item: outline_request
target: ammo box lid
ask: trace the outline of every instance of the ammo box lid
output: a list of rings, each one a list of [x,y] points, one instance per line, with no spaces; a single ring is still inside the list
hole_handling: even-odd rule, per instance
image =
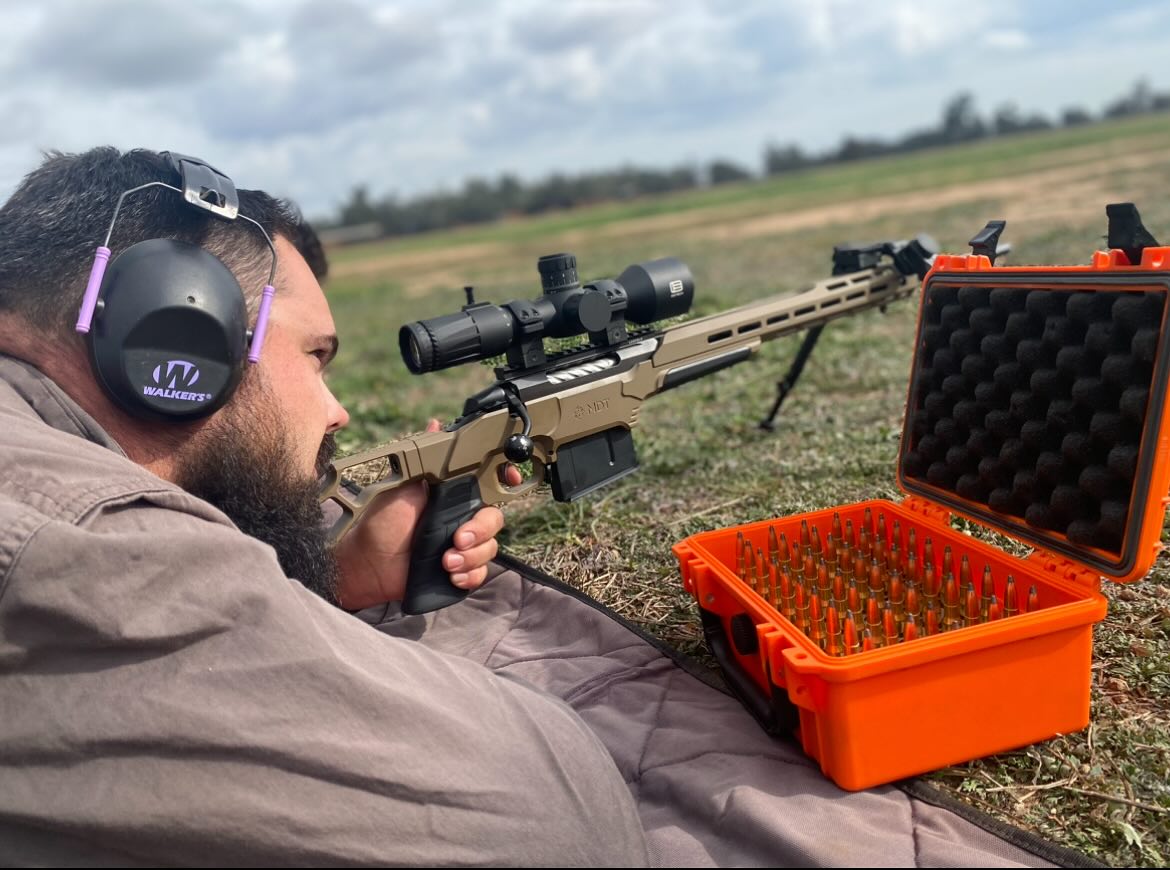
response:
[[[899,487],[1035,547],[1122,582],[1146,575],[1159,549],[1170,471],[1166,415],[1170,342],[1165,341],[1170,287],[1170,247],[1146,246],[1136,266],[1120,248],[1096,252],[1090,266],[996,267],[988,255],[939,255],[924,282],[898,467]]]

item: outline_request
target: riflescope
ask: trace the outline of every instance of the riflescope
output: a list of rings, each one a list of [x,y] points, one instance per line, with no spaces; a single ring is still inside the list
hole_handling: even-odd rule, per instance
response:
[[[460,312],[405,324],[399,331],[399,345],[409,371],[420,374],[506,353],[509,365],[526,367],[545,363],[543,338],[565,338],[588,334],[592,345],[607,346],[627,340],[626,320],[641,325],[687,313],[694,296],[694,279],[687,265],[675,258],[666,258],[630,265],[615,279],[598,279],[582,286],[578,276],[576,258],[570,253],[540,256],[537,266],[544,294],[535,300],[518,300],[499,305],[474,301],[471,289],[467,288],[468,302]]]

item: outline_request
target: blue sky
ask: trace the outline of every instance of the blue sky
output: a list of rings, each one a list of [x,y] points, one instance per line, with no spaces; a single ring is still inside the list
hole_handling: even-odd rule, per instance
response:
[[[1144,78],[1157,92],[1170,91],[1170,3],[988,0],[976,3],[953,0],[865,2],[858,0],[558,0],[205,0],[199,3],[153,0],[0,0],[0,199],[5,198],[46,149],[75,151],[101,144],[168,149],[201,156],[231,175],[238,184],[292,197],[312,216],[331,215],[355,185],[365,183],[375,197],[391,193],[406,197],[509,171],[525,179],[633,164],[657,168],[727,158],[758,171],[766,143],[796,143],[813,152],[834,147],[846,133],[890,138],[937,121],[944,103],[961,90],[971,91],[983,116],[1006,103],[1054,117],[1073,104],[1096,112]]]

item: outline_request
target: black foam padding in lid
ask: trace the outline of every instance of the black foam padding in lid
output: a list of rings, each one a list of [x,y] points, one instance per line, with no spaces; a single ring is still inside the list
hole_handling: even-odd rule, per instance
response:
[[[971,273],[939,273],[928,279],[924,291],[899,467],[902,487],[1042,547],[1119,576],[1135,563],[1167,383],[1167,343],[1162,341],[1170,276],[1146,273],[1089,274],[1005,270]]]

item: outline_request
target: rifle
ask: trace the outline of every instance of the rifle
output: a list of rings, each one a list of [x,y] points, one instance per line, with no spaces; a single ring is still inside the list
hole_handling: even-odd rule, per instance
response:
[[[687,313],[693,300],[694,280],[686,265],[673,257],[629,266],[617,279],[601,279],[581,286],[572,254],[547,255],[537,262],[545,294],[536,300],[514,301],[501,306],[475,301],[472,288],[465,288],[467,303],[460,312],[403,325],[398,336],[404,362],[415,375],[506,354],[506,364],[495,369],[495,383],[467,399],[461,415],[438,432],[417,434],[333,461],[322,482],[321,501],[333,500],[342,510],[328,534],[336,542],[375,499],[404,484],[424,479],[428,485],[428,502],[415,533],[403,611],[408,614],[427,613],[461,600],[468,592],[454,587],[440,561],[458,527],[486,504],[501,505],[525,495],[547,480],[555,500],[570,502],[632,473],[637,467],[632,431],[645,399],[750,358],[764,342],[805,329],[819,330],[829,320],[901,299],[915,290],[937,248],[928,236],[911,240],[835,247],[833,275],[796,294],[778,296],[655,331],[648,325]],[[383,477],[360,488],[342,476],[348,470],[380,459],[388,465]],[[546,351],[545,338],[568,338],[589,333],[588,347],[556,353]],[[532,475],[517,486],[509,486],[502,475],[507,465],[531,462]],[[771,420],[808,355],[803,349],[797,365],[782,382]]]

